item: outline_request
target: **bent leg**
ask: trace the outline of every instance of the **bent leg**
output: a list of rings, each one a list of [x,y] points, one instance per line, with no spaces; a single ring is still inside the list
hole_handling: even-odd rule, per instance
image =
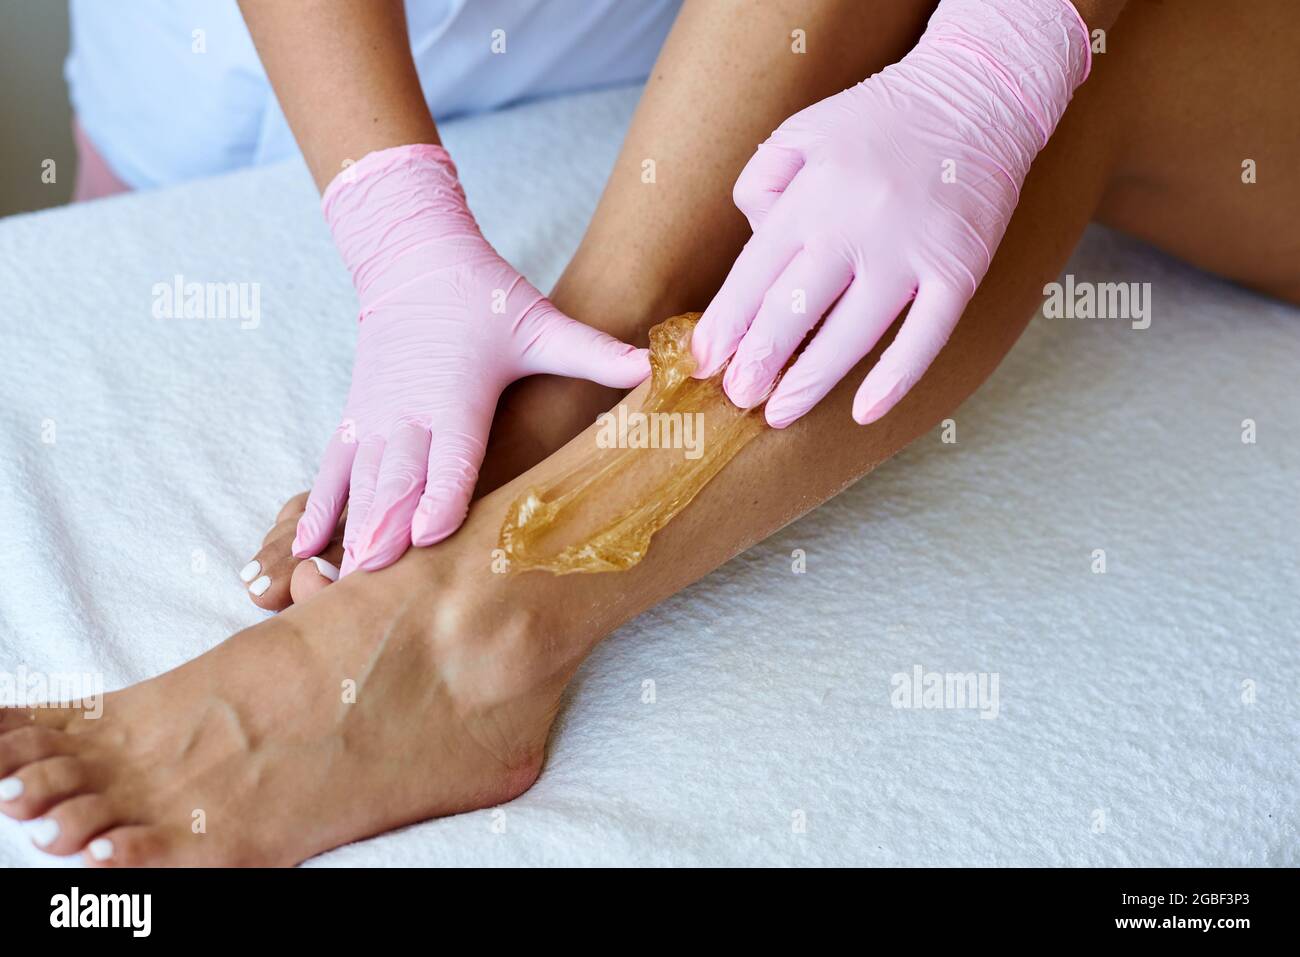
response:
[[[869,426],[857,426],[850,414],[853,395],[866,372],[889,342],[882,342],[812,413],[785,430],[762,432],[656,537],[643,563],[624,573],[561,577],[529,572],[503,588],[520,591],[519,600],[604,609],[601,631],[612,629],[828,499],[952,413],[998,365],[1041,304],[1043,286],[1058,275],[1110,181],[1117,144],[1113,92],[1103,63],[1079,94],[1054,137],[1029,174],[1019,206],[987,276],[944,350],[925,376],[888,416]],[[509,503],[528,487],[542,485],[589,457],[596,443],[594,426],[538,467],[488,496],[474,508],[461,536],[490,548]],[[646,390],[643,385],[627,399],[634,409]]]

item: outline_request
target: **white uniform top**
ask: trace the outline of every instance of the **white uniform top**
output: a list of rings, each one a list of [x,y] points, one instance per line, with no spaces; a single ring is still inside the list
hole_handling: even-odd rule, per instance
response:
[[[113,171],[133,188],[146,188],[283,159],[298,152],[234,0],[71,0],[72,44],[65,71],[76,116]],[[405,0],[413,53],[426,99],[437,121],[543,96],[641,80],[648,75],[682,0]]]

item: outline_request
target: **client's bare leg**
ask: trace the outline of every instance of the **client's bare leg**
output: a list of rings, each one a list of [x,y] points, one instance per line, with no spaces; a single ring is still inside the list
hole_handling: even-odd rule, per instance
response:
[[[738,18],[729,3],[686,2],[650,79],[600,203],[577,254],[551,294],[554,302],[569,314],[627,340],[643,344],[650,326],[673,314],[705,307],[748,235],[748,225],[731,200],[732,184],[755,148],[787,116],[897,61],[913,46],[937,0],[911,0],[865,3],[860,0],[773,0],[750,7]],[[537,376],[509,389],[497,412],[478,492],[489,492],[557,450],[617,399],[619,393],[588,382]],[[246,583],[258,583],[250,595],[258,606],[276,611],[320,591],[328,582],[314,564],[293,558],[290,546],[307,497],[304,492],[288,502],[247,570]],[[341,533],[322,556],[337,567],[341,556]],[[643,161],[654,160],[654,182],[643,181]],[[796,53],[794,30],[802,30],[807,53]]]
[[[14,818],[43,820],[35,832],[55,854],[86,852],[88,862],[106,864],[284,864],[405,823],[505,801],[526,789],[541,769],[548,733],[566,683],[593,645],[614,628],[841,489],[949,413],[988,375],[1022,330],[1098,202],[1118,183],[1111,167],[1133,176],[1158,171],[1158,159],[1130,153],[1130,90],[1120,83],[1127,62],[1165,69],[1169,44],[1200,44],[1190,60],[1211,73],[1246,54],[1226,48],[1206,2],[1188,18],[1203,27],[1179,34],[1187,5],[1119,22],[1108,53],[1029,176],[1021,203],[988,277],[933,369],[888,417],[863,429],[849,419],[852,377],[806,418],[783,432],[761,433],[656,539],[646,559],[629,572],[600,575],[493,575],[491,556],[507,506],[524,487],[542,483],[590,453],[593,437],[585,433],[528,473],[476,502],[461,532],[437,548],[413,550],[382,573],[356,575],[274,619],[236,635],[207,654],[165,675],[110,696],[98,721],[65,710],[0,710],[0,810]],[[1277,15],[1256,20],[1244,47],[1255,62],[1296,73],[1296,64],[1281,55],[1298,19],[1280,3],[1251,7]],[[1258,238],[1251,261],[1264,271],[1280,246],[1273,238],[1251,228],[1236,235]],[[1223,91],[1201,104],[1206,116],[1241,104],[1236,91]],[[1275,202],[1294,201],[1293,184],[1267,186]],[[1205,223],[1200,251],[1209,256],[1218,223]],[[1279,136],[1265,124],[1250,130],[1256,141],[1274,142]]]

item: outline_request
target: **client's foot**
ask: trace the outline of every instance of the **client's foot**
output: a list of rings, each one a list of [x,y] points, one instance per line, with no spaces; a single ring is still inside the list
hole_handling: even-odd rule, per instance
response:
[[[488,493],[540,462],[585,428],[617,399],[618,392],[585,381],[542,376],[520,381],[504,394],[492,430],[475,498]],[[291,551],[297,523],[305,508],[308,492],[301,492],[285,504],[259,550],[240,573],[252,601],[265,610],[278,611],[312,597],[337,579],[342,557],[343,519],[321,560],[298,560]]]
[[[351,577],[309,602],[232,637],[205,655],[169,673],[108,696],[98,720],[70,710],[0,710],[0,812],[31,823],[31,838],[54,855],[82,854],[87,863],[105,866],[160,865],[288,865],[345,843],[427,818],[496,805],[524,792],[540,772],[547,736],[565,685],[589,647],[540,617],[528,583],[519,588],[486,569],[491,526],[406,559],[385,571]]]

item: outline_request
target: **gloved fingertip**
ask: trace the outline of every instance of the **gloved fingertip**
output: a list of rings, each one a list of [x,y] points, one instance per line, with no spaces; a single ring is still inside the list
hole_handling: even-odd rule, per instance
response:
[[[455,531],[455,527],[432,528],[422,530],[417,536],[413,529],[412,546],[421,548],[432,546],[442,541],[448,537]]]
[[[363,532],[354,545],[354,557],[356,568],[367,571],[373,571],[386,566],[396,557],[385,559],[387,555],[394,550],[391,542],[385,535],[381,526],[373,525]],[[396,553],[400,556],[400,550]]]
[[[755,367],[751,365],[743,365],[734,361],[728,367],[723,379],[723,387],[724,393],[731,402],[738,407],[744,409],[752,406],[751,395],[754,390]]]
[[[888,379],[882,378],[874,381],[870,375],[855,397],[852,414],[855,421],[861,425],[868,425],[883,417],[903,396],[907,390],[905,376],[895,376]]]
[[[390,565],[400,557],[405,549],[395,549],[390,547],[378,546],[360,557],[357,563],[357,567],[364,571],[371,572],[380,570]]]
[[[771,428],[780,430],[785,428],[802,416],[803,412],[788,408],[779,408],[775,410],[769,405],[764,412],[766,422]]]
[[[709,314],[712,303],[697,321],[692,331],[690,349],[696,365],[694,374],[698,375],[707,365],[710,357],[709,340]]]
[[[357,567],[356,561],[353,553],[351,549],[345,549],[344,555],[340,567],[340,578],[346,577],[354,571]]]
[[[417,524],[413,522],[412,531],[412,545],[416,547],[428,547],[438,543],[451,535],[459,525],[448,522],[441,522],[427,521]]]
[[[895,402],[891,397],[887,395],[869,405],[856,403],[851,416],[860,425],[869,425],[881,418],[891,409]]]
[[[294,541],[291,547],[291,552],[294,557],[300,559],[307,559],[317,554],[320,550],[314,539],[309,538],[305,538],[299,535]]]
[[[316,537],[310,521],[308,515],[304,514],[297,524],[294,539],[291,546],[291,552],[296,558],[305,559],[312,556],[319,549],[313,548],[313,542]]]
[[[437,543],[447,538],[457,530],[463,522],[468,506],[465,502],[459,508],[427,498],[421,502],[412,520],[411,529],[411,543],[417,547],[426,547]]]
[[[733,360],[728,367],[723,378],[723,387],[728,396],[731,397],[731,391],[737,384],[742,374],[742,364]]]
[[[693,339],[691,347],[696,366],[692,372],[693,377],[699,379],[709,378],[713,373],[713,363],[710,356],[708,347],[697,336]]]
[[[649,350],[644,348],[639,349],[633,348],[617,361],[617,373],[620,380],[616,387],[632,387],[641,383],[652,373],[649,358]]]

